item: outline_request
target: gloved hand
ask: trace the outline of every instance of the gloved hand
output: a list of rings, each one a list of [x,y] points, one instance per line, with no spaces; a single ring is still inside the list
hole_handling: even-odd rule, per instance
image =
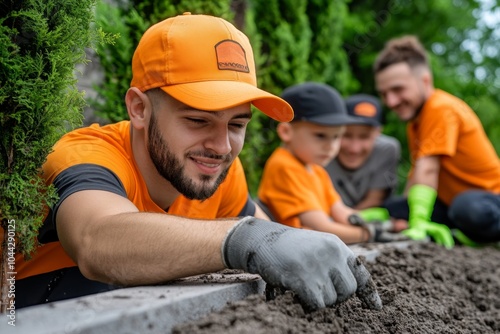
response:
[[[430,220],[437,194],[436,190],[431,187],[421,184],[417,184],[410,187],[408,194],[409,216],[409,229],[402,231],[405,235],[414,240],[423,240],[428,236],[432,237],[435,242],[448,248],[452,248],[454,245],[454,240],[450,229],[446,225],[435,223]]]
[[[450,229],[445,225],[433,222],[425,221],[420,221],[415,224],[415,226],[408,229],[401,232],[413,240],[423,240],[430,236],[436,243],[444,246],[447,248],[452,248],[454,245],[454,240]]]
[[[380,221],[376,220],[375,221],[367,222],[359,215],[357,214],[352,214],[347,218],[350,224],[364,228],[370,236],[368,242],[392,242],[410,240],[406,235],[399,233],[393,233],[391,232],[394,228],[391,220]]]
[[[271,286],[289,289],[295,292],[305,307],[312,310],[332,305],[347,299],[356,292],[364,307],[375,309],[382,309],[382,304],[370,274],[352,251],[336,235],[315,231],[292,228],[284,225],[252,217],[245,217],[238,222],[228,233],[222,245],[223,260],[226,267],[234,269],[242,269],[250,273],[258,274]]]

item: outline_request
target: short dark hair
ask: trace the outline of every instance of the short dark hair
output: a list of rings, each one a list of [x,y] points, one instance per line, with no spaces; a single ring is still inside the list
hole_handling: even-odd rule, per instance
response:
[[[158,105],[161,98],[164,98],[165,95],[169,95],[160,88],[152,88],[154,89],[150,89],[144,92],[149,98],[151,102],[153,108],[153,112],[156,112],[157,108],[158,110]]]
[[[373,68],[375,74],[394,64],[404,62],[408,64],[412,68],[419,66],[429,67],[427,54],[425,49],[416,36],[410,35],[409,35],[389,40],[385,45],[383,50],[379,54],[376,59]]]

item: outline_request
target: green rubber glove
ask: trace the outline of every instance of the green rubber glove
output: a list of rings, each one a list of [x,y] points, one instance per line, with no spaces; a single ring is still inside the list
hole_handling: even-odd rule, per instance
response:
[[[435,223],[430,220],[437,194],[436,190],[431,187],[422,184],[418,184],[411,187],[408,194],[409,216],[409,229],[402,231],[405,235],[414,240],[423,240],[428,236],[432,237],[435,242],[448,248],[452,248],[454,245],[454,240],[451,231],[446,225]]]
[[[424,221],[420,221],[417,225],[406,230],[402,231],[402,233],[411,239],[416,240],[424,240],[427,236],[431,236],[436,243],[444,246],[447,248],[452,248],[454,245],[454,240],[450,230],[446,225],[441,224],[433,222]]]
[[[374,208],[369,208],[358,211],[357,213],[365,222],[378,221],[385,221],[390,219],[389,213],[386,208],[376,207],[372,207]]]
[[[481,244],[476,242],[472,240],[468,237],[461,231],[458,229],[453,229],[452,232],[456,240],[461,244],[469,247],[476,248],[481,246]]]
[[[457,229],[452,229],[452,233],[456,241],[460,244],[469,247],[474,248],[493,247],[499,249],[500,249],[500,242],[478,242],[474,241],[464,234],[461,230]]]

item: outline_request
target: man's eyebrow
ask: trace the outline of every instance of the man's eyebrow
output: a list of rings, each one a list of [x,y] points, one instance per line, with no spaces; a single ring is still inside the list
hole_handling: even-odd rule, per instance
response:
[[[191,111],[203,113],[207,113],[212,115],[219,116],[219,111],[215,111],[201,110],[187,106],[185,107],[179,108],[178,111]],[[247,111],[249,112],[245,112],[238,114],[237,114],[231,119],[239,119],[243,118],[247,119],[251,119],[253,114],[252,113],[251,111]]]
[[[246,113],[242,113],[235,115],[236,116],[232,118],[234,119],[239,118],[251,119],[253,114],[251,113],[253,112],[244,112]]]

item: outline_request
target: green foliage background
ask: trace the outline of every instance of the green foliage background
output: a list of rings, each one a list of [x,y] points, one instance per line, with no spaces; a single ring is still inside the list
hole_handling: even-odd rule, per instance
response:
[[[245,32],[250,38],[255,54],[259,87],[278,95],[287,87],[305,81],[315,81],[328,83],[340,91],[345,91],[350,84],[351,78],[347,56],[342,47],[342,24],[348,11],[346,3],[342,1],[303,0],[297,1],[267,0],[254,0],[248,2],[249,6],[246,15]],[[275,130],[276,122],[260,113],[256,113],[247,131],[247,136],[245,146],[240,156],[244,165],[251,194],[255,196],[264,165],[268,157],[280,143]]]
[[[85,104],[83,93],[78,91],[74,73],[76,64],[86,62],[85,49],[98,34],[92,35],[90,28],[93,16],[94,0],[50,0],[46,1],[26,0],[22,1],[4,0],[0,9],[0,164],[0,216],[1,226],[6,230],[8,220],[15,220],[16,234],[19,240],[15,249],[28,255],[33,250],[36,235],[42,221],[45,205],[56,199],[56,193],[52,187],[47,188],[39,176],[39,171],[54,143],[65,131],[82,123],[82,109]]]
[[[97,11],[97,19],[108,31],[121,34],[116,47],[104,46],[98,50],[105,75],[104,83],[97,87],[101,97],[92,103],[101,116],[113,122],[127,118],[123,98],[131,78],[130,63],[134,47],[148,26],[166,17],[180,14],[185,11],[221,16],[232,22],[248,35],[254,48],[259,87],[277,94],[290,85],[308,80],[329,83],[345,96],[359,92],[375,94],[372,66],[375,57],[388,39],[406,34],[418,35],[431,57],[436,86],[462,98],[475,109],[497,151],[500,152],[500,126],[497,122],[500,102],[500,58],[498,47],[500,31],[482,21],[481,2],[474,0],[446,0],[424,1],[387,0],[277,0],[175,1],[135,0],[115,6],[101,5]],[[255,111],[255,116],[248,127],[246,144],[240,156],[245,168],[251,193],[255,196],[263,167],[269,155],[279,143],[275,132],[276,122]],[[402,142],[403,153],[399,173],[400,187],[404,185],[406,174],[410,165],[406,142],[405,126],[393,114],[386,112],[385,133],[396,137]],[[500,13],[498,1],[488,1],[490,12]],[[470,47],[471,40],[476,48]]]

